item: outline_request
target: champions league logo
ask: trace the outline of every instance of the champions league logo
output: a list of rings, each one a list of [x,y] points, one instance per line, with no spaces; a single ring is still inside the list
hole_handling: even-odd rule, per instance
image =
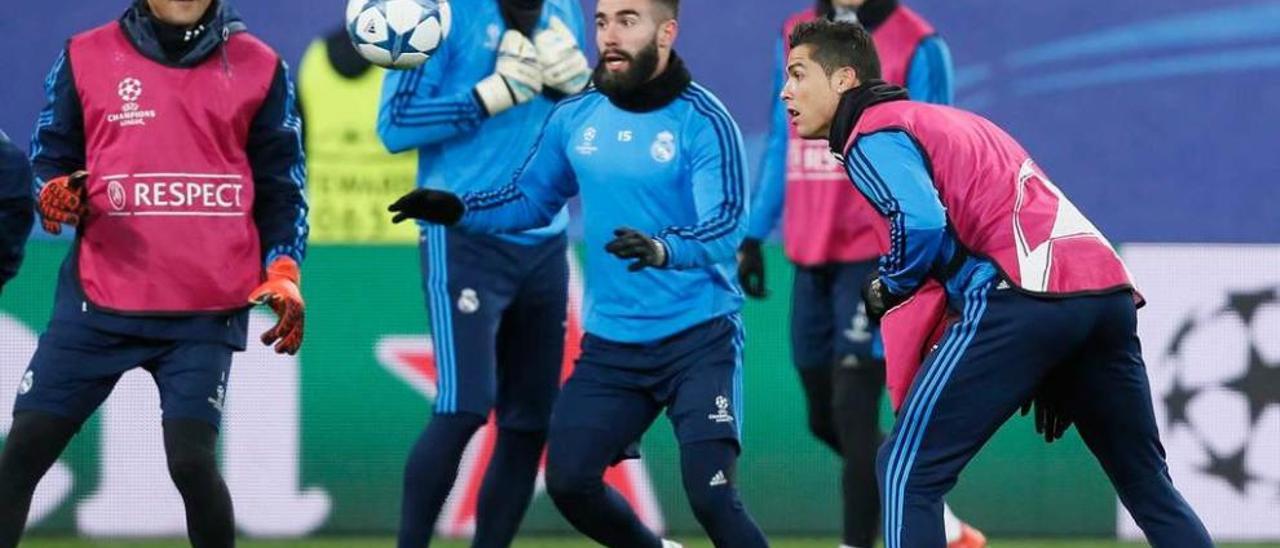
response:
[[[133,103],[137,101],[142,94],[142,82],[134,78],[124,78],[118,85],[117,92],[121,99],[126,103]]]
[[[1165,418],[1162,427],[1174,442],[1188,442],[1196,448],[1192,457],[1197,470],[1242,496],[1272,497],[1280,502],[1280,323],[1280,286],[1257,290],[1227,293],[1225,302],[1204,312],[1191,314],[1182,319],[1173,338],[1166,348],[1163,362],[1172,369],[1172,384],[1158,398],[1164,404]]]
[[[119,82],[116,90],[117,94],[124,103],[118,113],[108,114],[106,118],[109,123],[116,123],[122,127],[135,126],[144,126],[147,119],[156,117],[156,110],[141,110],[138,102],[143,94],[143,85],[140,80],[130,77],[126,77]]]
[[[1178,489],[1199,514],[1214,539],[1221,541],[1280,538],[1280,420],[1280,245],[1126,244],[1119,250],[1147,304],[1137,314],[1155,416],[1167,457],[1168,471]],[[1139,540],[1143,535],[1124,508],[1118,510],[1117,532],[1122,538]],[[1220,269],[1203,269],[1204,265],[1230,265]]]

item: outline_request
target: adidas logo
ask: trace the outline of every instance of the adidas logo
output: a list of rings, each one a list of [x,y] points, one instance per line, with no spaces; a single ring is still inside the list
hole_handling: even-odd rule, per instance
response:
[[[717,471],[717,472],[710,481],[709,484],[712,487],[724,485],[728,483],[727,479],[722,471]]]
[[[1001,280],[998,284],[996,288],[998,290],[1005,290],[1010,289],[1011,286],[1007,280]]]

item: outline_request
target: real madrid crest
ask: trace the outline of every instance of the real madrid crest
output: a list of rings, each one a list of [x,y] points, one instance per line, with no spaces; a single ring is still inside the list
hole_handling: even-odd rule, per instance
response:
[[[668,163],[674,159],[676,152],[675,135],[669,131],[662,131],[657,136],[650,149],[652,159],[659,163]]]

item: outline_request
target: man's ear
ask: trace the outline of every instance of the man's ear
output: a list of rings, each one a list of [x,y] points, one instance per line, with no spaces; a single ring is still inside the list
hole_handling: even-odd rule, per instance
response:
[[[832,74],[831,79],[833,89],[840,93],[844,93],[862,84],[858,77],[856,71],[853,67],[841,67]]]
[[[658,35],[658,43],[659,47],[668,49],[672,48],[679,32],[679,25],[677,19],[672,18],[661,23]]]

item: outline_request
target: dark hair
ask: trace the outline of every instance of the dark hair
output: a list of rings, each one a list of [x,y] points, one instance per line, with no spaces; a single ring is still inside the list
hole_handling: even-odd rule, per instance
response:
[[[825,19],[819,19],[799,24],[792,32],[789,39],[791,50],[803,45],[812,45],[812,56],[828,75],[843,67],[851,67],[856,71],[858,79],[864,82],[881,78],[880,62],[871,35],[860,25],[854,23],[830,21]]]
[[[673,18],[678,18],[679,14],[679,0],[654,0],[654,2],[663,6],[669,10]]]

